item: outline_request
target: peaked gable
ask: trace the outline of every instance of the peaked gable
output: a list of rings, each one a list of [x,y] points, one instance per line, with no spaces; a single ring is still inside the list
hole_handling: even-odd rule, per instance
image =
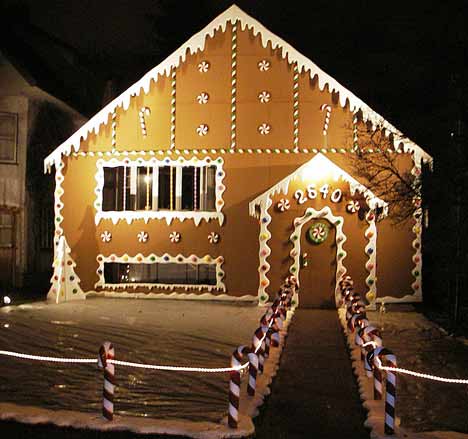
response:
[[[264,210],[267,206],[267,200],[271,200],[274,195],[282,192],[286,195],[289,190],[289,186],[292,181],[299,179],[305,180],[314,174],[320,175],[326,172],[335,181],[341,179],[349,184],[351,193],[353,196],[357,191],[363,195],[371,209],[378,207],[382,207],[384,216],[388,213],[388,203],[376,196],[371,190],[367,188],[321,153],[318,153],[310,160],[298,168],[292,173],[277,183],[269,189],[257,197],[249,203],[249,212],[251,216],[258,217],[257,206]]]
[[[349,108],[350,113],[362,112],[364,121],[370,122],[374,128],[382,127],[386,135],[393,134],[393,142],[396,149],[403,143],[403,151],[415,153],[417,159],[430,160],[430,156],[417,145],[408,139],[394,127],[357,97],[283,40],[275,35],[254,19],[234,5],[215,19],[201,31],[196,34],[172,54],[99,112],[87,123],[44,160],[45,169],[49,170],[52,165],[60,161],[63,155],[69,155],[72,151],[76,152],[80,150],[82,141],[86,140],[91,133],[98,134],[102,125],[114,125],[117,111],[127,111],[131,103],[131,98],[149,92],[152,81],[157,82],[163,77],[170,78],[175,84],[175,70],[191,56],[204,51],[209,38],[214,38],[217,31],[225,32],[234,26],[242,31],[249,30],[260,42],[262,47],[278,51],[282,59],[294,67],[294,77],[307,74],[310,80],[316,80],[319,89],[336,95],[342,108]],[[173,139],[177,135],[176,126],[174,122],[171,126],[171,132],[165,137],[169,139],[171,149],[178,149]],[[236,113],[231,113],[232,127],[237,121],[242,122]],[[173,87],[170,107],[175,106],[176,92]],[[290,124],[292,132],[296,133],[297,127],[291,116]],[[292,108],[298,101],[291,102],[287,103]],[[291,136],[291,147],[297,145]],[[171,111],[170,118],[175,118],[175,114]],[[233,49],[237,43],[233,39],[232,44]],[[233,89],[237,78],[233,77]],[[235,142],[229,146],[235,149]],[[233,69],[237,61],[233,59]],[[288,139],[283,136],[286,144]],[[199,129],[205,129],[200,124]],[[230,134],[235,133],[235,127]]]

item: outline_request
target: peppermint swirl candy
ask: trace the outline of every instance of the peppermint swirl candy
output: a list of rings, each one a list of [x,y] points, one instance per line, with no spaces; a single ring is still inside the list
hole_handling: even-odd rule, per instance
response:
[[[146,243],[148,241],[149,237],[148,233],[144,231],[142,231],[137,234],[138,241],[142,243]]]
[[[277,207],[279,211],[284,212],[290,209],[290,201],[287,199],[282,198],[282,200],[281,198],[277,204]]]
[[[326,224],[322,222],[318,222],[312,227],[308,230],[308,236],[311,241],[315,244],[320,244],[324,242],[327,238],[329,233],[329,226]]]
[[[174,231],[169,234],[169,238],[172,243],[176,243],[180,241],[181,237],[180,233]]]
[[[217,233],[213,232],[211,232],[208,236],[208,241],[212,244],[216,244],[219,240],[219,235]]]
[[[356,201],[352,200],[348,202],[346,206],[346,210],[347,212],[352,214],[356,213],[359,209],[360,208],[360,204],[359,201]]]

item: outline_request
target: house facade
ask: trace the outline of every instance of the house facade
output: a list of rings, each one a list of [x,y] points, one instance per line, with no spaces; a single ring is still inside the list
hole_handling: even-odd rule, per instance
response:
[[[37,162],[43,160],[52,145],[62,136],[58,134],[68,129],[68,134],[77,129],[86,119],[60,100],[52,96],[34,84],[31,76],[17,69],[5,56],[0,53],[0,263],[2,267],[0,274],[0,288],[5,291],[22,287],[28,280],[44,273],[50,277],[53,252],[52,236],[54,224],[51,210],[53,206],[52,193],[49,182],[38,178],[40,174],[37,170]],[[60,125],[60,130],[54,129],[55,124]]]
[[[317,66],[235,6],[231,7],[96,115],[44,160],[45,170],[55,169],[54,234],[54,273],[48,298],[56,302],[98,295],[125,297],[186,297],[203,299],[269,301],[288,272],[299,277],[301,296],[294,299],[302,306],[336,306],[336,282],[346,273],[351,273],[359,291],[364,292],[371,305],[377,300],[420,301],[422,297],[421,274],[421,219],[419,203],[415,200],[415,216],[396,229],[388,217],[389,203],[358,175],[356,162],[363,152],[377,156],[385,149],[401,172],[419,175],[422,162],[431,160],[430,156]],[[382,146],[369,146],[376,131],[382,133]]]

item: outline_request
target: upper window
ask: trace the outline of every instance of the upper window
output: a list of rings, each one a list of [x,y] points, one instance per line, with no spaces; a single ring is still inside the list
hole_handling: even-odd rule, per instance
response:
[[[13,113],[6,113],[0,112],[0,162],[7,163],[16,163],[17,159],[17,139],[18,119],[17,114]]]
[[[215,211],[215,184],[216,166],[204,166],[200,167],[190,166],[181,167],[173,166],[125,166],[109,167],[103,166],[104,175],[102,211],[139,211],[160,210],[183,211]]]
[[[194,219],[197,225],[202,220],[218,219],[221,225],[224,218],[221,210],[224,204],[222,197],[225,188],[222,182],[225,174],[222,168],[223,160],[219,158],[215,160],[209,158],[175,159],[166,158],[161,160],[153,158],[149,160],[138,159],[134,161],[113,159],[109,161],[98,160],[97,164],[98,170],[96,177],[98,184],[96,191],[97,198],[95,203],[97,223],[103,218],[115,220],[123,219],[130,221],[137,219],[165,219],[169,222],[176,218],[183,220],[189,218]]]

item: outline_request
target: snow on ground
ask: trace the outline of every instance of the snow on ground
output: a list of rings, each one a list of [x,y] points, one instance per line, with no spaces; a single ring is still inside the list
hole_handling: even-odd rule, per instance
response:
[[[407,305],[394,305],[388,313],[366,312],[371,324],[381,329],[384,346],[395,352],[399,367],[419,372],[450,378],[468,379],[468,370],[466,366],[468,358],[468,344],[449,336],[435,324]],[[457,384],[446,384],[398,374],[397,383],[396,413],[399,426],[396,436],[414,439],[468,439],[468,419],[466,415],[468,404],[468,386]],[[358,376],[359,389],[365,406],[369,411],[367,424],[373,428],[371,438],[376,439],[383,438],[383,401],[372,401],[372,380],[365,376],[359,350],[354,343],[354,334],[348,333],[348,343],[352,350],[353,366]],[[340,311],[342,323],[344,318],[342,309]]]
[[[260,307],[190,301],[142,300],[93,298],[82,302],[71,302],[58,305],[41,303],[2,308],[0,314],[0,349],[39,355],[86,358],[96,358],[101,342],[108,340],[114,344],[116,359],[136,362],[169,365],[211,367],[228,367],[233,349],[242,344],[249,344],[264,309]],[[129,368],[116,366],[117,388],[115,402],[116,415],[167,420],[183,419],[200,421],[219,422],[227,413],[229,374],[178,373]],[[41,363],[2,357],[0,361],[0,402],[56,410],[69,410],[99,414],[101,409],[103,374],[96,366]]]

